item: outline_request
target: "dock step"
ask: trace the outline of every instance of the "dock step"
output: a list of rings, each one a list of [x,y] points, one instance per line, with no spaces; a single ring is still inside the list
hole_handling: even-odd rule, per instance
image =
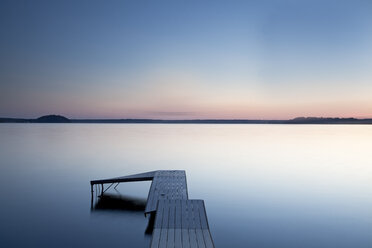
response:
[[[204,200],[159,200],[157,208],[153,233],[151,244],[151,248],[172,247],[177,247],[188,248],[192,247],[207,248],[214,247],[213,241],[210,232],[204,204]]]

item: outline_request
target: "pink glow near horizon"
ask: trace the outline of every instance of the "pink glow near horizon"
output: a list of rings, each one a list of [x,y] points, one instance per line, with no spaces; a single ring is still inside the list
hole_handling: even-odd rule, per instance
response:
[[[372,100],[369,95],[372,90],[372,86],[365,86],[363,90],[355,90],[351,87],[315,87],[303,89],[296,89],[292,87],[293,91],[288,88],[282,89],[268,89],[257,84],[239,86],[233,85],[229,88],[214,86],[204,85],[197,80],[188,78],[175,79],[162,77],[150,85],[146,81],[141,85],[127,89],[118,85],[113,88],[101,88],[97,90],[88,90],[84,92],[72,92],[67,95],[58,95],[51,98],[46,94],[38,92],[33,94],[28,92],[32,97],[24,97],[29,104],[23,108],[18,103],[13,106],[9,106],[15,114],[8,114],[0,113],[5,117],[16,117],[33,118],[48,114],[60,114],[70,118],[141,118],[164,119],[289,119],[301,116],[328,117],[339,117],[372,118]],[[40,100],[35,103],[31,101],[34,96]]]

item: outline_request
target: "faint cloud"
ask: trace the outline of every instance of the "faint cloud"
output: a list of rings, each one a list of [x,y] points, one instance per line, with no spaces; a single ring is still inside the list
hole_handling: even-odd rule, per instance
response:
[[[198,114],[195,112],[177,111],[148,111],[145,113],[151,115],[168,116],[188,116]]]

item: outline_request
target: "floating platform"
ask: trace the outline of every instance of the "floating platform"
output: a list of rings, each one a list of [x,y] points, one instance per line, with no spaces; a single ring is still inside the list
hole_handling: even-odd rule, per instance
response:
[[[151,248],[179,247],[186,248],[209,248],[214,247],[214,245],[210,231],[204,203],[204,200],[189,200],[186,179],[186,174],[184,170],[159,170],[139,174],[100,180],[96,180],[90,181],[93,193],[93,185],[102,185],[101,193],[105,193],[104,184],[112,184],[106,190],[110,188],[113,184],[117,184],[125,182],[146,181],[152,181],[146,204],[145,215],[150,214],[155,216],[155,222],[151,244]]]

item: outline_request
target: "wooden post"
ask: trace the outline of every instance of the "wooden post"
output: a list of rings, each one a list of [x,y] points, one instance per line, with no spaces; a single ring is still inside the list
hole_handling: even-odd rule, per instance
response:
[[[93,209],[93,205],[94,199],[93,201],[94,195],[93,185],[91,182],[91,210]]]

